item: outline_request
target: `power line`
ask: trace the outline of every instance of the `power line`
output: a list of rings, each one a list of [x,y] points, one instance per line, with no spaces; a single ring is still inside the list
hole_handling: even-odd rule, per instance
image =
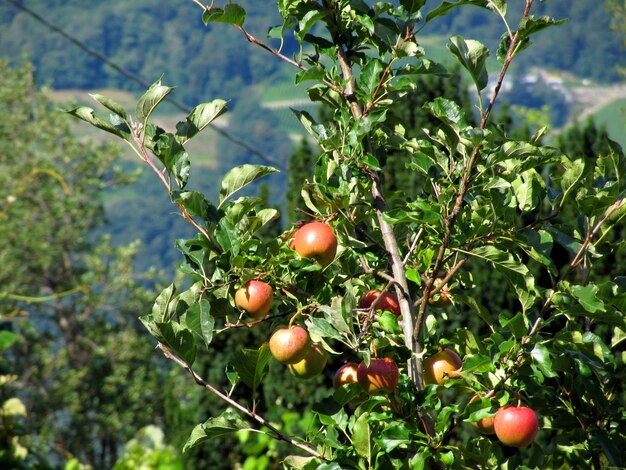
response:
[[[23,4],[15,0],[6,0],[11,4],[25,13],[49,29],[60,35],[99,61],[111,67],[118,73],[138,84],[145,89],[149,88],[150,84],[138,76],[127,70],[101,53],[85,44],[84,42],[68,33],[61,28],[51,23],[36,12]],[[282,171],[286,171],[285,167],[280,163],[273,160],[244,141],[236,137],[224,130],[213,125],[209,125],[213,130],[220,135],[234,144],[243,148],[260,159],[266,164],[274,166]],[[181,102],[168,96],[165,99],[181,111],[189,115],[191,110]]]

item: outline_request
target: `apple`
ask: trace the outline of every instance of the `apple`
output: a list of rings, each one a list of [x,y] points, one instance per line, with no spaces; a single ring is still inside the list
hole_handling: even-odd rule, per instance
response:
[[[477,430],[483,434],[490,435],[495,434],[494,423],[496,417],[487,417],[475,422],[472,422],[472,424]],[[471,403],[479,399],[478,395],[474,395],[471,399],[469,403]]]
[[[423,360],[423,379],[424,385],[436,384],[441,385],[445,383],[449,377],[458,377],[462,366],[462,362],[460,358],[453,350],[447,348]]]
[[[452,296],[450,292],[449,288],[447,284],[445,284],[438,293],[430,296],[429,300],[429,304],[435,307],[442,308],[448,307],[452,305]],[[438,288],[441,284],[442,280],[438,278],[434,282],[433,286]]]
[[[494,423],[495,433],[500,442],[508,446],[515,447],[525,447],[529,445],[534,441],[539,429],[538,420],[534,411],[530,408],[521,406],[517,407],[506,406],[499,409],[496,413]]]
[[[397,295],[392,293],[386,292],[382,293],[378,290],[369,290],[364,294],[359,303],[359,308],[364,309],[370,308],[373,303],[380,297],[381,297],[376,305],[375,309],[379,309],[385,311],[389,311],[397,316],[401,316],[401,312]]]
[[[272,287],[263,281],[255,280],[249,280],[240,288],[235,292],[235,303],[238,308],[246,312],[251,318],[260,319],[269,313],[274,296]]]
[[[338,388],[345,385],[358,382],[357,375],[357,371],[358,365],[355,363],[346,363],[341,367],[337,370],[333,378],[333,384],[334,388]]]
[[[357,368],[357,380],[361,387],[367,392],[371,394],[383,393],[384,394],[394,392],[397,386],[399,375],[399,370],[397,364],[390,358],[371,358],[369,367],[362,361]]]
[[[327,356],[326,352],[320,343],[312,343],[305,355],[303,359],[295,363],[289,364],[287,366],[290,373],[294,376],[301,379],[310,379],[320,374],[326,365],[327,361]]]
[[[311,345],[311,341],[307,330],[300,326],[279,326],[270,337],[269,344],[270,351],[274,358],[280,362],[288,364],[296,363],[302,360],[305,356]]]
[[[313,221],[305,224],[296,231],[291,242],[290,247],[303,257],[315,259],[323,268],[332,262],[336,254],[338,244],[333,229],[328,225],[321,222]]]

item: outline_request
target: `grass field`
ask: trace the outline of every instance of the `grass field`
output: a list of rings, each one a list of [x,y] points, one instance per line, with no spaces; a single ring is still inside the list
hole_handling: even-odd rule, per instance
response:
[[[618,142],[626,150],[626,98],[624,98],[613,102],[600,110],[594,115],[596,122],[605,126],[611,138]]]

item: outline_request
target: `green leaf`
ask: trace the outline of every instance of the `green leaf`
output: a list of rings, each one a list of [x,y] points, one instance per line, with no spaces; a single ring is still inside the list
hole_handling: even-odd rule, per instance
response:
[[[326,13],[315,8],[311,8],[300,20],[298,26],[298,30],[293,34],[300,44],[302,44],[307,34],[315,24],[320,20],[324,18]]]
[[[550,27],[563,24],[568,21],[567,19],[559,20],[555,20],[554,18],[547,16],[542,16],[536,19],[533,15],[522,19],[519,26],[517,33],[520,39],[524,40],[537,33]]]
[[[570,287],[570,291],[584,309],[591,313],[601,312],[605,312],[605,306],[603,302],[597,298],[598,286],[591,284],[586,286],[578,285],[574,285]]]
[[[189,156],[185,149],[173,134],[157,132],[152,139],[152,151],[165,166],[166,170],[175,176],[177,183],[180,188],[184,188],[189,178],[190,164]]]
[[[543,195],[541,192],[542,186],[541,176],[533,169],[522,173],[511,183],[519,209],[523,212],[529,212],[535,209],[538,205]]]
[[[326,130],[324,126],[317,123],[315,119],[306,111],[301,111],[290,108],[305,129],[311,135],[319,142],[324,141],[328,139],[328,135]]]
[[[190,436],[183,448],[183,452],[186,452],[192,448],[208,440],[219,436],[236,432],[247,428],[246,423],[239,417],[233,413],[227,411],[221,416],[209,419],[205,422],[196,426],[192,431]]]
[[[379,440],[382,445],[383,450],[388,453],[392,451],[396,448],[402,445],[407,445],[412,443],[414,431],[410,429],[404,422],[392,422],[387,425],[382,432]]]
[[[537,293],[536,284],[533,276],[524,263],[514,258],[512,253],[501,250],[493,246],[489,245],[474,248],[471,252],[459,251],[484,260],[492,264],[496,270],[504,275],[515,290],[525,313],[534,304],[537,299]]]
[[[157,339],[166,344],[169,348],[189,365],[193,364],[196,354],[196,344],[192,332],[185,326],[173,321],[166,323],[155,322],[154,325],[158,332]]]
[[[531,352],[531,356],[535,365],[536,365],[544,376],[549,377],[553,377],[557,376],[552,367],[552,362],[549,350],[542,344],[537,343]]]
[[[430,102],[425,104],[424,108],[428,110],[432,115],[454,128],[463,127],[467,125],[465,113],[463,109],[455,102],[444,98],[439,97]]]
[[[278,170],[272,167],[260,165],[244,164],[230,170],[223,178],[219,195],[219,204],[218,208],[220,208],[225,201],[235,193],[259,178],[277,172]]]
[[[171,284],[161,291],[154,304],[152,310],[152,316],[155,322],[160,323],[166,323],[170,321],[176,310],[177,301],[175,297],[176,289],[175,284]]]
[[[400,0],[400,4],[405,8],[408,13],[415,13],[419,11],[425,4],[427,0]]]
[[[527,335],[528,329],[528,325],[526,324],[524,315],[520,311],[517,314],[510,318],[506,318],[503,313],[499,315],[499,320],[502,327],[508,327],[511,332],[515,338],[521,338]]]
[[[205,25],[207,25],[212,22],[217,22],[226,23],[238,26],[242,26],[246,17],[246,10],[237,4],[229,3],[225,5],[224,9],[216,8],[214,7],[204,12],[202,18]]]
[[[466,40],[460,36],[455,36],[450,39],[449,49],[457,58],[461,64],[470,74],[477,88],[478,92],[482,91],[488,84],[488,75],[486,67],[486,61],[489,55],[489,50],[480,42],[473,40]]]
[[[136,116],[139,122],[145,124],[152,113],[161,102],[173,91],[172,87],[162,85],[160,80],[159,80],[153,84],[139,100],[136,107]]]
[[[296,74],[295,81],[296,85],[309,80],[318,81],[324,79],[326,72],[324,68],[320,65],[317,64],[312,66],[305,70],[301,71]]]
[[[217,99],[211,102],[198,105],[191,111],[184,122],[179,122],[176,127],[176,134],[177,138],[183,145],[190,139],[207,127],[215,119],[227,111],[227,102],[223,100]]]
[[[240,377],[243,382],[255,391],[267,373],[268,369],[268,362],[272,356],[267,343],[264,343],[258,350],[252,349],[242,349],[236,353],[232,361],[232,365]]]
[[[481,7],[486,8],[489,2],[490,1],[484,0],[461,0],[453,2],[444,1],[440,6],[428,13],[426,20],[426,24],[432,20],[437,17],[446,15],[452,10],[458,7],[465,5],[472,5]]]
[[[182,204],[190,215],[199,217],[206,221],[214,223],[219,221],[219,213],[213,204],[209,201],[206,198],[202,193],[195,191],[183,191],[185,192],[175,193],[175,197],[173,202]]]
[[[109,98],[99,94],[90,94],[91,97],[98,102],[118,116],[124,121],[126,122],[128,121],[128,117],[127,113],[123,107],[119,104],[113,100]]]
[[[365,458],[369,465],[372,455],[371,440],[371,431],[369,423],[369,413],[366,412],[359,416],[354,425],[352,432],[352,443],[357,454],[362,457]]]
[[[285,458],[282,463],[286,469],[291,470],[314,470],[319,468],[320,460],[314,457],[310,457],[295,455],[290,455]]]
[[[215,322],[215,318],[210,315],[211,305],[207,299],[203,298],[198,302],[192,305],[185,314],[185,325],[196,334],[203,339],[204,343],[208,346],[212,342]]]
[[[372,97],[379,84],[381,75],[384,69],[379,60],[375,59],[370,59],[360,73],[358,80],[358,89],[360,94],[364,99],[366,103],[372,102]]]
[[[109,123],[94,115],[94,110],[85,106],[76,108],[67,111],[67,113],[84,121],[100,129],[115,135],[125,140],[129,139],[129,134],[121,130]]]

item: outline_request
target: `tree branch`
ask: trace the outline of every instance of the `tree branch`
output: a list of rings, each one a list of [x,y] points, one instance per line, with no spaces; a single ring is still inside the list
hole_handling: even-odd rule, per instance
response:
[[[159,342],[158,346],[166,357],[185,369],[194,379],[196,383],[215,395],[252,420],[268,428],[274,435],[278,439],[289,443],[294,446],[315,457],[326,460],[321,453],[309,446],[283,433],[274,426],[266,419],[255,412],[250,410],[217,389],[207,382],[193,370],[191,366],[185,361],[172,352],[165,344]]]

